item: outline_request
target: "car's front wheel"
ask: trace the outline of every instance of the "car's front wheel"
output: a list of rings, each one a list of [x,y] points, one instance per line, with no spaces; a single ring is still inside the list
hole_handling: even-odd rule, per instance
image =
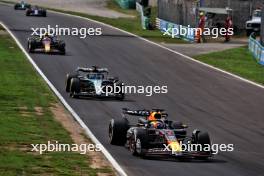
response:
[[[78,74],[67,74],[66,79],[66,84],[65,82],[66,86],[65,84],[66,88],[66,92],[70,92],[71,80],[73,78],[77,78]]]
[[[73,78],[71,79],[70,88],[70,96],[74,98],[78,98],[78,96],[79,98],[78,93],[80,93],[80,80],[77,78]]]
[[[132,154],[136,156],[139,156],[144,157],[146,155],[148,143],[147,135],[145,130],[138,129],[135,134],[130,137],[129,146],[129,148]]]
[[[26,16],[30,16],[30,13],[27,9],[26,14]]]
[[[34,46],[32,42],[30,40],[28,43],[28,49],[29,53],[33,53],[34,51]]]
[[[199,152],[203,152],[204,156],[199,156],[195,158],[200,159],[204,160],[208,159],[209,155],[210,157],[212,153],[211,150],[211,141],[208,133],[206,132],[202,132],[198,131],[193,133],[193,141],[196,145],[197,144],[201,145],[202,149],[203,150]]]
[[[43,12],[43,17],[47,17],[46,11]]]
[[[66,52],[65,48],[61,48],[60,50],[60,54],[63,55],[67,54],[66,53]]]

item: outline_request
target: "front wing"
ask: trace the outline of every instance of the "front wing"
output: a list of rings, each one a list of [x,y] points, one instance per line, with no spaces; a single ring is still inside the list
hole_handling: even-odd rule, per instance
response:
[[[166,150],[162,148],[151,148],[153,149],[149,149],[146,151],[146,155],[155,156],[169,156],[179,158],[194,158],[209,157],[213,157],[213,155],[212,153],[204,152],[196,152],[192,151],[188,152],[189,151],[179,152],[175,152]]]
[[[43,16],[44,14],[44,12],[42,11],[33,11],[28,14],[31,16]]]
[[[85,92],[81,92],[79,93],[74,93],[75,96],[89,97],[98,98],[121,98],[124,96],[121,94],[107,94],[109,95],[104,94],[100,94]]]
[[[35,47],[34,52],[41,53],[61,53],[61,51],[60,50],[56,48],[52,48],[48,51],[44,51],[46,50],[43,48],[36,48]]]

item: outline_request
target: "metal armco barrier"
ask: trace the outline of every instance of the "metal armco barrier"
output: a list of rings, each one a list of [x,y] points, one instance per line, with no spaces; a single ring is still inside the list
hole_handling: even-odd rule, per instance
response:
[[[264,65],[264,47],[262,46],[261,45],[256,39],[252,38],[252,36],[250,36],[249,39],[249,45],[248,43],[249,50],[253,55],[256,60],[259,64]]]
[[[128,9],[135,9],[136,5],[136,0],[115,0],[119,5],[121,8]]]
[[[168,28],[171,33],[172,33],[172,29],[175,29],[178,28],[176,29],[185,28],[186,30],[190,30],[190,33],[187,32],[186,35],[174,35],[175,38],[181,38],[187,41],[194,42],[195,42],[195,30],[191,28],[189,28],[185,26],[183,26],[169,22],[158,18],[156,18],[156,27],[162,32],[164,32],[168,30]]]

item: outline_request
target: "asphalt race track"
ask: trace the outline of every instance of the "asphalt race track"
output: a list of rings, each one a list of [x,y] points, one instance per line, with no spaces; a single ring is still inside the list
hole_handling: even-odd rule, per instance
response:
[[[103,36],[91,36],[84,39],[74,36],[65,36],[61,37],[66,43],[66,56],[56,55],[31,54],[33,59],[66,100],[124,169],[128,175],[161,176],[174,175],[189,176],[193,175],[200,176],[221,176],[225,175],[240,176],[250,175],[259,176],[264,174],[264,90],[223,73],[214,70],[137,38],[90,21],[48,12],[48,18],[34,17],[26,17],[23,11],[14,11],[12,6],[0,5],[0,20],[12,31],[22,44],[26,48],[26,40],[31,33],[30,27],[47,27],[47,25],[65,27],[103,27]],[[207,162],[197,161],[160,160],[152,159],[142,159],[132,156],[124,147],[111,146],[108,142],[108,123],[111,118],[119,118],[122,107],[137,108],[163,108],[167,110],[171,119],[182,121],[189,125],[191,130],[197,128],[208,131],[214,143],[234,144],[235,152],[223,152]],[[80,99],[72,99],[65,91],[65,75],[73,70],[78,66],[90,66],[95,65],[108,68],[111,75],[117,76],[128,85],[168,85],[169,94],[161,94],[148,97],[144,95],[129,95],[124,102]]]

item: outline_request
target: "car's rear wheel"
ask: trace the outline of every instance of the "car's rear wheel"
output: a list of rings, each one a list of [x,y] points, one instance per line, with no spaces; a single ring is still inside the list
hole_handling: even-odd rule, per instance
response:
[[[71,79],[70,88],[70,93],[71,97],[76,98],[78,98],[78,96],[79,98],[78,93],[80,93],[80,80],[77,78],[73,78]]]
[[[110,144],[115,145],[123,145],[125,144],[127,139],[126,138],[127,132],[129,128],[129,123],[127,119],[125,118],[116,120],[113,119],[111,120],[109,126],[109,138]]]

